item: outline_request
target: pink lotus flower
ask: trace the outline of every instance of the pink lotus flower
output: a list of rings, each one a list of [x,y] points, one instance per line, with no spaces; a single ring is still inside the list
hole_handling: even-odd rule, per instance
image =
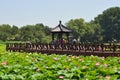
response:
[[[117,72],[120,74],[120,71]]]
[[[66,71],[69,71],[69,68],[66,68]]]
[[[100,76],[98,77],[101,79],[104,77]]]
[[[75,58],[75,56],[70,57],[73,58]]]
[[[76,59],[79,59],[78,55],[77,57],[76,55]]]
[[[106,76],[106,79],[109,80],[110,80],[111,77],[110,76]]]
[[[88,66],[83,66],[83,69],[86,69],[87,67]]]
[[[70,60],[72,59],[68,59],[68,62],[72,61]]]
[[[59,76],[60,79],[63,79],[65,77],[63,76]]]
[[[47,66],[44,68],[48,69],[50,67]]]
[[[56,61],[59,59],[55,57],[52,59]]]
[[[104,66],[105,67],[109,66],[105,63]]]
[[[5,66],[6,64],[7,66],[7,62],[2,62],[1,64]]]
[[[91,57],[94,57],[94,55],[91,55]]]
[[[83,60],[83,58],[81,58],[78,60],[82,62]]]
[[[120,63],[120,60],[117,61]]]
[[[39,68],[37,68],[36,71],[38,72],[42,69]]]
[[[105,60],[105,57],[100,58],[103,60]]]
[[[98,62],[97,61],[96,66],[99,66],[100,64],[100,62]]]

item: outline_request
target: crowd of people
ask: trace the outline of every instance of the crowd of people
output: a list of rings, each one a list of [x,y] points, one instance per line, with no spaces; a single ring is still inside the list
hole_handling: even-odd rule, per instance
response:
[[[74,37],[72,40],[66,39],[53,40],[52,39],[51,44],[70,44],[68,43],[76,44],[77,42],[77,41]]]

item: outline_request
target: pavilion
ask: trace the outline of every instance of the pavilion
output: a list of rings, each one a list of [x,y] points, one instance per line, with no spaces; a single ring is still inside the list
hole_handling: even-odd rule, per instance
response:
[[[64,26],[61,21],[59,21],[59,25],[52,29],[51,28],[52,37],[52,41],[54,41],[55,35],[56,33],[58,37],[58,40],[62,40],[63,38],[63,34],[66,34],[66,36],[69,43],[69,35],[71,31],[72,33],[72,30]]]

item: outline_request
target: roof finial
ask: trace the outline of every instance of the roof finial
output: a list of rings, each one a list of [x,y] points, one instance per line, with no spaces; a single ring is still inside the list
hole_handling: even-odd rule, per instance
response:
[[[60,24],[63,22],[60,20],[59,23]]]

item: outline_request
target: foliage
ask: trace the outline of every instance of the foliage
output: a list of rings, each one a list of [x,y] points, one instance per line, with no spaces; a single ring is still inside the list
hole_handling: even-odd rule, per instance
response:
[[[80,18],[81,19],[72,19],[69,21],[68,22],[66,25],[67,25],[67,27],[71,28],[73,31],[72,36],[76,38],[76,39],[80,38],[80,41],[83,42],[88,41],[93,42],[98,41],[102,41],[102,36],[99,35],[101,35],[101,31],[100,26],[99,24],[94,23],[94,21],[89,22],[85,22],[84,20]]]
[[[2,41],[9,40],[11,38],[11,34],[8,33],[11,33],[11,29],[10,25],[4,24],[1,26],[0,27],[0,40],[4,40]]]
[[[43,41],[50,42],[51,39],[49,35],[50,35],[50,31],[49,27],[42,25],[44,24],[29,25],[24,26],[20,28],[18,28],[18,27],[13,25],[12,27],[9,25],[4,24],[0,26],[0,37],[1,35],[0,40],[7,41],[29,41],[33,43],[37,43],[35,42],[40,43]],[[47,36],[47,38],[44,37]]]
[[[67,25],[67,27],[71,28],[73,30],[72,35],[72,36],[76,38],[81,37],[82,38],[85,34],[85,30],[86,26],[85,28],[85,23],[83,19],[79,18],[81,19],[72,19],[69,21],[68,22],[66,25]]]
[[[99,16],[95,18],[95,22],[100,24],[101,27],[103,31],[102,34],[104,41],[113,41],[113,39],[116,39],[118,42],[120,39],[120,30],[119,32],[120,28],[120,8],[118,7],[113,7],[111,8],[110,8],[104,11],[102,14],[98,15]]]
[[[34,43],[37,42],[38,43],[43,41],[43,38],[49,34],[49,28],[48,27],[43,25],[44,24],[37,24],[35,25],[28,25],[24,27],[21,28],[21,40],[26,41],[30,41]],[[48,41],[50,40],[49,38]]]
[[[0,79],[5,80],[63,80],[67,79],[72,80],[70,79],[77,80],[115,80],[120,79],[120,58],[114,57],[106,57],[108,58],[93,56],[85,56],[87,57],[81,56],[76,56],[68,55],[70,56],[62,55],[56,55],[54,54],[50,55],[34,53],[30,53],[12,52],[10,53],[2,50],[6,48],[5,47],[3,44],[0,44]]]

